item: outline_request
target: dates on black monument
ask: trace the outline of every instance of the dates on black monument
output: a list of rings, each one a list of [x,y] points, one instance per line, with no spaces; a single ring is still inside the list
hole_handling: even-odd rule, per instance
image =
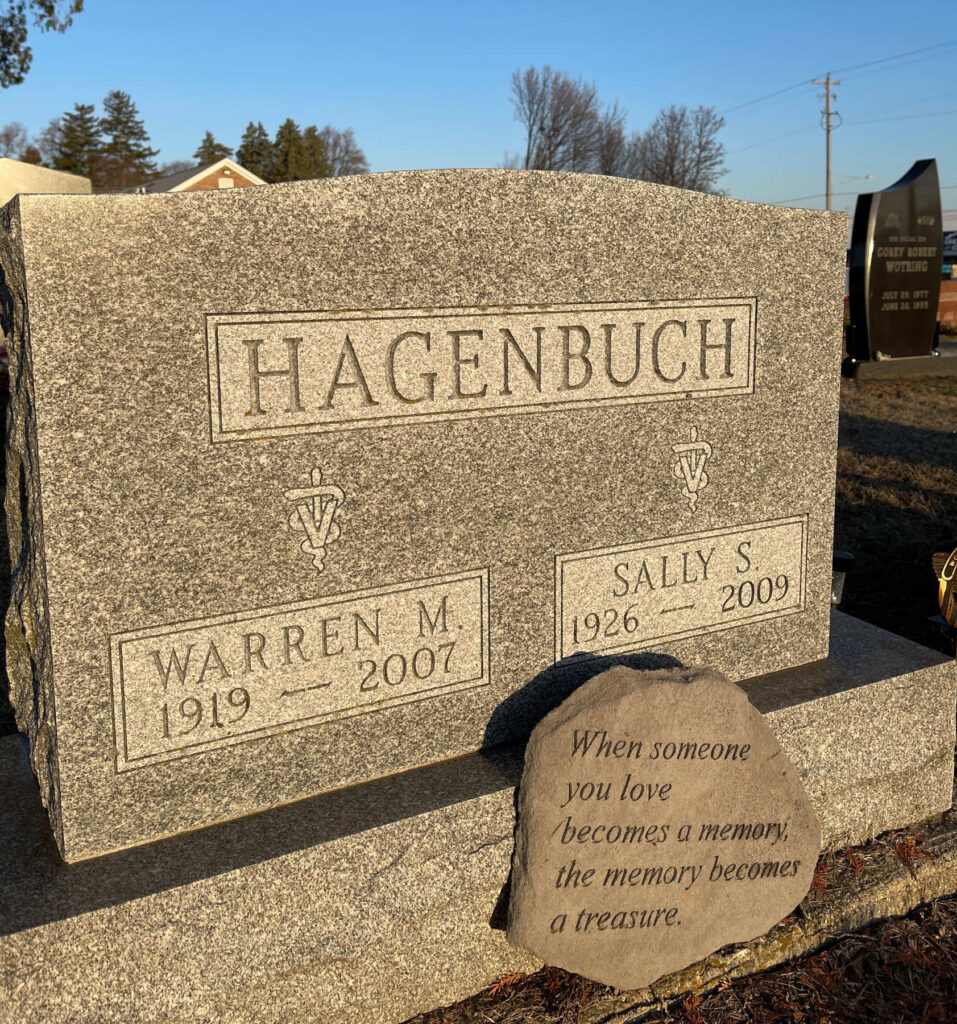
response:
[[[917,161],[905,175],[887,190],[859,195],[854,217],[850,256],[850,326],[847,343],[849,357],[857,360],[930,355],[934,346],[942,266],[941,202],[936,162],[932,159]]]

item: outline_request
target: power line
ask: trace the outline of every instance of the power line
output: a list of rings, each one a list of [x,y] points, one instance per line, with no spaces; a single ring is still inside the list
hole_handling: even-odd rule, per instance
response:
[[[912,120],[920,118],[931,117],[946,116],[957,114],[957,108],[949,110],[907,115],[903,115],[881,118],[858,120],[854,120],[843,122],[847,125],[858,125],[889,122],[889,121]]]
[[[859,78],[888,71],[896,71],[900,69],[914,64],[921,63],[931,57],[942,56],[949,51],[956,48],[952,46],[946,50],[942,50],[937,53],[921,56],[899,61],[889,66],[874,68],[855,73],[847,77],[856,81]]]
[[[827,193],[818,194],[798,197],[793,197],[788,199],[772,201],[769,205],[780,205],[812,199],[821,198],[826,198]],[[839,196],[856,195],[860,193],[854,191],[847,192],[831,192],[830,196]]]
[[[837,68],[833,70],[834,74],[851,72],[859,69],[887,63],[901,58],[913,56],[919,54],[923,54],[957,45],[957,39],[951,40],[884,58],[846,67]]]
[[[889,105],[883,105],[879,107],[868,110],[860,111],[865,116],[878,115],[916,105],[937,102],[941,99],[939,91],[933,94],[923,97]]]
[[[847,192],[831,193],[831,133],[835,126],[832,122],[832,118],[841,116],[832,110],[832,86],[842,84],[832,76],[852,72],[851,78],[893,70],[910,64],[924,61],[933,56],[938,57],[957,47],[957,38],[928,46],[853,65],[840,67],[827,73],[823,80],[814,79],[804,80],[725,109],[722,116],[780,98],[808,85],[824,85],[825,109],[823,113],[826,136],[826,193],[776,201],[776,205],[825,197],[826,209],[831,210],[831,195],[854,195]],[[872,118],[846,122],[848,126],[863,125],[896,121],[908,121],[929,117],[946,117],[957,113],[957,109],[879,118]],[[805,133],[806,128],[749,144],[732,151],[727,155],[742,152]]]
[[[805,80],[775,91],[756,98],[726,109],[721,112],[721,116],[743,109],[764,101],[784,94],[807,85],[812,84],[812,80]]]
[[[797,197],[781,200],[772,201],[767,205],[782,205],[790,203],[820,198],[825,198],[826,193]],[[839,196],[860,195],[861,193],[857,191],[848,191],[846,192],[832,192],[831,196]],[[957,184],[953,185],[948,185],[940,186],[940,190],[949,189],[957,189]]]
[[[900,115],[884,118],[880,118],[842,121],[842,126],[850,126],[879,123],[887,121],[906,120],[937,116],[947,116],[957,113],[957,108],[952,110],[905,115]],[[729,156],[800,135],[815,131],[815,128],[803,128],[785,134],[779,135],[727,151],[727,156]],[[925,99],[911,102],[926,102]]]
[[[839,74],[882,65],[916,56],[916,62],[926,59],[930,56],[940,56],[949,49],[957,47],[957,38],[926,47],[900,53],[868,62],[832,70],[831,74]],[[813,78],[804,80],[733,106],[721,111],[721,117],[777,97],[814,83]],[[879,68],[879,70],[893,70],[889,68]]]
[[[792,132],[767,139],[728,151],[728,156],[749,150],[798,135],[817,130],[814,128],[803,128]]]

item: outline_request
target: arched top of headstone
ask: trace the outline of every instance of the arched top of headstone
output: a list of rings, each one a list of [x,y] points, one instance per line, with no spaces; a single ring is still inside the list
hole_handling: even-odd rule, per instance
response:
[[[850,255],[850,305],[851,325],[847,346],[850,357],[861,360],[928,355],[933,350],[942,267],[940,187],[935,159],[918,160],[897,182],[882,191],[859,195],[855,212]]]

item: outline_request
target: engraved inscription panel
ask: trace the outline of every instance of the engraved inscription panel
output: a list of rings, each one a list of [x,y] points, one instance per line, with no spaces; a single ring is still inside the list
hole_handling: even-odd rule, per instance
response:
[[[126,771],[159,761],[167,761],[247,740],[485,685],[489,682],[488,619],[488,569],[354,593],[122,633],[110,637],[117,771]]]
[[[657,643],[715,631],[803,610],[805,603],[807,531],[807,516],[796,517],[651,541],[644,543],[556,556],[556,660],[579,652],[606,653],[640,649]]]
[[[517,414],[576,406],[678,400],[690,394],[701,396],[740,395],[753,391],[756,312],[754,297],[699,300],[415,310],[255,314],[211,314],[206,316],[212,441],[222,441],[469,417]]]

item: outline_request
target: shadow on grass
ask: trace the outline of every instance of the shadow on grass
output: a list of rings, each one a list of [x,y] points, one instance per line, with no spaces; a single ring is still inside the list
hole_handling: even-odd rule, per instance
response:
[[[931,561],[934,552],[951,551],[957,543],[957,505],[955,501],[953,475],[957,470],[957,434],[953,430],[905,426],[864,416],[841,414],[834,547],[852,552],[856,559],[845,592],[841,610],[936,650],[948,651],[945,639],[928,620],[938,613],[936,580]],[[861,460],[877,456],[890,461],[882,475],[868,474]]]
[[[906,463],[936,466],[957,472],[957,410],[950,424],[941,424],[942,429],[908,426],[864,416],[841,413],[839,429],[839,447],[864,457],[875,456],[891,457]]]

